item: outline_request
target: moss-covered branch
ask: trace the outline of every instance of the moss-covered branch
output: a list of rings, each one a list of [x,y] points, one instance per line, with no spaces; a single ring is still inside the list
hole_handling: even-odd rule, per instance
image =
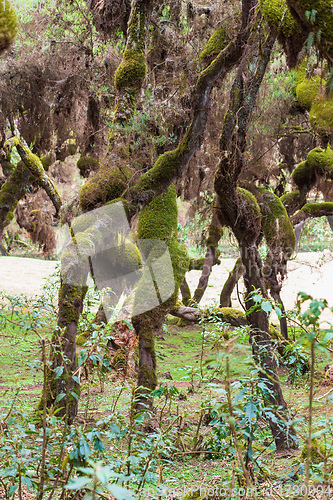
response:
[[[293,225],[299,224],[299,223],[307,220],[313,218],[333,215],[333,202],[324,202],[318,203],[314,202],[312,203],[308,203],[303,206],[302,209],[297,212],[291,219]]]
[[[145,55],[145,44],[149,20],[153,2],[149,0],[132,0],[130,17],[128,23],[127,36],[127,40],[122,62],[118,67],[115,73],[114,80],[114,84],[117,91],[117,96],[114,123],[124,123],[131,117],[135,108],[135,96],[140,89],[145,78],[147,70]]]
[[[13,137],[7,141],[7,144],[12,147],[15,146],[22,160],[25,165],[30,171],[32,175],[36,178],[40,186],[45,190],[54,206],[56,210],[56,214],[58,214],[62,204],[61,198],[57,188],[52,180],[48,176],[45,172],[43,165],[39,157],[32,153],[28,147],[17,137]]]
[[[241,57],[251,32],[256,3],[249,0],[243,0],[242,21],[237,35],[217,56],[212,62],[198,77],[193,97],[193,120],[186,134],[176,149],[165,153],[159,157],[152,169],[142,175],[135,187],[130,190],[128,194],[132,204],[130,212],[135,213],[138,207],[148,204],[153,199],[168,188],[183,171],[201,144],[209,113],[211,92],[218,79],[221,81],[237,63]]]

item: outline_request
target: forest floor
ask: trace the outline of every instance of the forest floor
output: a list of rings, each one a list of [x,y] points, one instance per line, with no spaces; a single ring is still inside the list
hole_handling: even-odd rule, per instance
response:
[[[234,483],[236,490],[235,499],[241,499],[241,487],[237,486],[236,467],[228,455],[220,458],[219,445],[226,442],[222,433],[228,428],[228,421],[214,428],[201,418],[217,410],[223,423],[225,408],[226,359],[229,358],[229,372],[235,411],[246,416],[250,405],[255,414],[251,401],[259,404],[253,390],[256,370],[246,336],[237,335],[232,343],[232,356],[228,356],[228,350],[218,326],[207,326],[204,345],[201,325],[180,327],[176,318],[168,317],[163,333],[163,338],[156,339],[157,367],[161,395],[155,397],[155,423],[164,433],[173,421],[170,434],[179,451],[165,452],[168,459],[161,466],[156,463],[152,471],[159,471],[166,493],[158,496],[154,487],[145,489],[141,498],[180,499],[186,493],[202,488],[206,493],[209,489],[222,491]],[[286,366],[280,365],[279,375],[285,399],[297,425],[300,449],[276,453],[267,422],[262,417],[257,421],[253,445],[255,456],[255,479],[256,499],[279,498],[302,499],[305,481],[304,470],[300,454],[307,437],[310,379],[308,374],[292,376]],[[15,308],[22,310],[17,316],[10,315],[11,322],[0,332],[0,421],[15,401],[12,426],[15,432],[21,432],[22,424],[30,426],[33,421],[33,412],[40,398],[42,383],[40,342],[35,333],[22,327],[21,319],[28,309],[23,302]],[[123,433],[126,429],[131,403],[132,385],[113,370],[106,376],[101,376],[96,372],[89,373],[89,382],[83,379],[78,419],[75,424],[78,440],[87,435],[91,427],[100,430],[109,446],[107,450],[111,461],[118,445],[105,430],[114,411],[118,412],[118,425]],[[327,251],[314,253],[302,253],[289,263],[289,273],[282,294],[288,309],[292,308],[299,291],[307,292],[317,298],[326,298],[333,307],[333,254]],[[24,293],[30,296],[40,293],[46,278],[54,272],[57,262],[11,257],[0,257],[0,289],[12,294]],[[314,397],[312,414],[313,420],[313,432],[324,433],[323,441],[328,453],[325,465],[332,471],[333,427],[333,399],[326,396],[332,392],[332,386],[323,383],[331,356],[318,350],[315,361]],[[220,289],[233,265],[235,259],[222,259],[221,265],[215,266],[202,305],[208,305],[218,298]],[[321,467],[314,463],[311,473],[311,499],[332,498],[333,482],[327,498],[321,494]],[[197,283],[201,272],[190,271],[188,281],[193,291]],[[47,327],[40,327],[41,333],[51,339],[55,319]],[[0,478],[3,464],[9,458],[8,452],[0,448]],[[33,450],[34,442],[25,436],[21,445]],[[145,453],[138,439],[136,453]],[[297,338],[304,334],[296,329],[293,333]],[[225,493],[208,498],[227,498]],[[24,500],[36,498],[28,492]],[[237,291],[232,302],[237,308]],[[169,386],[168,393],[162,393],[161,388]],[[14,445],[7,450],[16,455]],[[332,320],[329,310],[327,314],[326,320]],[[50,465],[54,458],[50,450]],[[0,500],[3,492],[0,484]]]

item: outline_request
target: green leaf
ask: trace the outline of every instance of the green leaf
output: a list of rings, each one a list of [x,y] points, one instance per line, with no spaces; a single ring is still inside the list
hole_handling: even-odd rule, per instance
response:
[[[26,476],[21,476],[21,478],[22,484],[27,486],[29,490],[31,487],[32,489],[32,483],[30,477]]]
[[[57,379],[62,375],[64,368],[63,366],[60,366],[56,368],[55,371],[55,379]]]
[[[270,301],[264,301],[261,303],[261,307],[264,312],[266,312],[267,315],[269,315],[272,310],[272,303],[271,305]]]
[[[107,488],[111,493],[117,500],[134,500],[134,498],[129,490],[126,489],[120,486],[115,484],[110,484],[112,485],[107,485]]]
[[[333,338],[333,330],[329,331],[328,331],[325,336],[323,340],[323,343],[326,344]]]
[[[63,399],[66,395],[65,393],[60,393],[57,397],[55,401],[55,403],[56,403]]]
[[[251,424],[252,424],[256,421],[257,409],[257,408],[253,401],[249,401],[245,406],[244,408],[247,421]]]
[[[65,487],[66,489],[73,490],[78,490],[82,488],[92,481],[89,478],[85,477],[81,476],[83,477],[78,477],[69,481],[69,482]]]
[[[10,485],[9,491],[8,493],[9,497],[15,494],[16,491],[18,487],[18,485],[12,485],[11,487]]]

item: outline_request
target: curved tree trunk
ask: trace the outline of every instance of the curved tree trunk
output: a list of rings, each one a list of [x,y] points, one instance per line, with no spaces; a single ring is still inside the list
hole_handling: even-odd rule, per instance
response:
[[[220,295],[220,307],[232,307],[231,300],[231,296],[236,285],[239,280],[244,273],[244,269],[242,261],[240,257],[236,261],[234,267],[230,272],[228,277],[224,285]]]
[[[259,206],[255,198],[250,192],[243,189],[237,188],[237,181],[240,173],[244,167],[244,154],[246,147],[246,137],[248,120],[256,100],[257,94],[266,69],[276,37],[269,33],[263,46],[251,47],[252,53],[244,55],[243,62],[238,71],[232,88],[229,109],[226,116],[220,140],[221,158],[218,170],[215,179],[215,188],[218,198],[218,212],[221,224],[228,225],[233,231],[238,241],[244,270],[244,280],[247,293],[251,294],[255,288],[265,296],[264,284],[262,270],[262,264],[256,243],[259,237],[261,229],[261,215]],[[268,318],[265,312],[260,309],[250,310],[254,304],[249,298],[246,302],[249,321],[252,326],[251,333],[251,341],[253,353],[261,367],[260,376],[267,389],[263,393],[264,399],[272,405],[283,408],[281,412],[287,420],[287,408],[277,376],[275,359],[271,349]],[[275,416],[268,421],[278,449],[289,448],[293,443],[290,436],[295,437],[295,430],[288,428]],[[247,66],[245,82],[243,77],[244,66]]]
[[[212,268],[216,263],[217,259],[218,243],[222,237],[223,231],[222,227],[220,225],[216,212],[216,208],[213,209],[213,214],[211,223],[209,227],[207,242],[206,241],[207,249],[206,254],[201,276],[193,297],[194,301],[199,304],[203,296],[208,284],[209,277],[211,273]]]

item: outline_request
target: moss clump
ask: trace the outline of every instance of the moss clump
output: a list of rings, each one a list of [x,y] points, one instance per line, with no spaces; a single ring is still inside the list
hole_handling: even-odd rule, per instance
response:
[[[322,177],[324,176],[328,179],[333,179],[333,152],[329,144],[326,149],[319,148],[315,148],[308,153],[306,160],[300,163],[294,171],[292,175],[293,180],[299,189],[300,191],[305,188],[309,190],[313,187],[318,177]]]
[[[118,236],[118,245],[109,249],[104,251],[103,255],[112,265],[123,269],[125,274],[134,271],[138,269],[142,262],[141,257],[139,250],[135,244],[131,240],[127,238],[122,238],[120,234]]]
[[[16,14],[12,5],[8,0],[4,0],[0,6],[0,54],[7,50],[14,39],[17,33],[17,23],[18,25]]]
[[[191,258],[190,261],[189,266],[189,270],[202,270],[205,261],[205,257],[202,257],[198,258]]]
[[[95,171],[98,169],[99,165],[98,161],[96,159],[89,156],[85,156],[80,158],[79,158],[77,162],[77,166],[79,170],[82,177],[87,178],[89,175],[91,171]]]
[[[315,438],[311,440],[311,457],[310,459],[312,464],[318,464],[324,461],[324,457],[326,456],[325,446],[321,443]],[[302,462],[304,462],[307,460],[308,450],[308,442],[305,442],[300,457],[299,457]]]
[[[300,83],[296,86],[296,94],[299,104],[305,109],[310,110],[313,103],[320,90],[322,84],[321,80],[319,76],[314,76],[308,79],[306,78]]]
[[[293,172],[292,177],[292,178],[294,182],[297,186],[299,190],[301,190],[306,186],[311,187],[315,182],[316,178],[314,169],[306,162],[308,161],[302,161],[296,168]]]
[[[239,326],[246,325],[247,323],[245,315],[242,311],[231,307],[213,308],[213,310],[209,309],[206,314],[208,317],[212,312],[221,318],[221,320],[226,322],[233,326]]]
[[[138,239],[150,239],[171,240],[177,233],[177,221],[178,213],[176,201],[176,190],[174,185],[171,185],[167,190],[156,198],[148,205],[142,209],[139,215],[138,234]]]
[[[226,36],[226,29],[224,25],[223,27],[217,28],[214,33],[208,41],[205,46],[200,55],[201,60],[206,58],[218,55],[225,46]]]
[[[129,180],[131,177],[131,172],[129,168],[124,166],[120,168],[116,167],[112,167],[105,165],[99,169],[97,173],[86,182],[82,187],[80,191],[80,205],[83,211],[87,211],[114,199],[120,197],[128,185]]]
[[[112,368],[117,371],[125,369],[127,364],[126,354],[122,349],[118,349],[116,353],[113,358],[112,363]]]
[[[294,250],[296,239],[294,230],[284,205],[278,196],[267,190],[260,190],[261,198],[262,225],[266,241],[269,247],[273,250],[281,249],[286,255],[290,256]]]
[[[145,59],[144,54],[140,52],[133,49],[125,49],[123,56],[123,60],[116,70],[114,78],[114,84],[117,90],[129,89],[134,92],[138,91],[141,87],[147,72],[147,67]]]
[[[332,134],[333,130],[333,99],[322,96],[318,96],[313,103],[310,110],[309,120],[312,128],[319,134],[323,136],[327,136]]]
[[[299,190],[296,190],[291,192],[283,194],[280,198],[281,201],[285,207],[289,216],[291,214],[299,207],[300,201],[300,194]]]
[[[329,144],[325,151],[321,148],[315,148],[308,153],[307,158],[307,162],[311,168],[315,169],[316,173],[320,175],[324,175],[325,174],[331,177],[333,172],[333,152]]]
[[[51,165],[52,165],[53,161],[52,155],[48,154],[48,155],[40,157],[41,162],[45,171],[47,171]]]
[[[238,206],[241,211],[248,214],[248,215],[245,219],[246,222],[243,228],[243,232],[246,236],[247,240],[250,241],[256,240],[260,233],[261,227],[261,213],[259,205],[254,195],[249,191],[243,188],[237,187],[237,192],[239,199]]]
[[[309,120],[312,127],[318,133],[323,136],[330,136],[333,132],[333,99],[322,96],[318,96],[313,103],[310,110]]]
[[[281,34],[287,37],[300,31],[296,22],[292,16],[288,8],[285,0],[261,0],[261,7],[262,13],[265,19],[269,25],[273,27]]]
[[[217,248],[218,243],[221,238],[223,234],[223,228],[217,221],[216,224],[211,223],[209,229],[208,237],[206,243],[207,247],[213,248]]]

